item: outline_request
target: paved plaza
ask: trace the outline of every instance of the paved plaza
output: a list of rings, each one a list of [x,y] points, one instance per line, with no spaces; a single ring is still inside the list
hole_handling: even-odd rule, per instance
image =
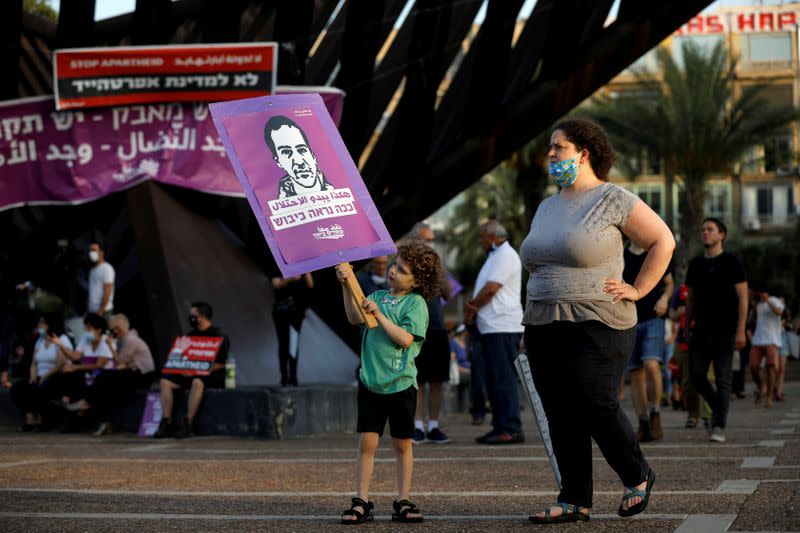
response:
[[[616,517],[622,487],[595,448],[595,502],[591,522],[566,526],[533,526],[526,517],[555,501],[555,483],[528,408],[523,414],[529,442],[523,445],[491,447],[476,445],[472,439],[488,428],[471,426],[467,415],[451,414],[442,421],[453,442],[447,446],[426,444],[415,447],[413,498],[427,516],[422,525],[397,525],[390,520],[395,483],[392,453],[386,436],[381,444],[371,498],[376,504],[376,523],[360,527],[371,531],[424,530],[449,531],[516,531],[533,529],[589,531],[705,532],[738,531],[800,531],[800,400],[800,383],[791,383],[786,389],[786,401],[769,410],[754,407],[751,398],[733,401],[726,444],[709,443],[703,429],[683,429],[684,412],[664,411],[665,439],[642,447],[658,477],[648,512],[632,520]],[[255,531],[300,531],[341,530],[337,513],[348,506],[352,494],[356,433],[327,434],[282,441],[213,437],[159,441],[123,434],[99,439],[80,434],[22,434],[0,433],[0,531]],[[629,399],[624,405],[631,415]]]

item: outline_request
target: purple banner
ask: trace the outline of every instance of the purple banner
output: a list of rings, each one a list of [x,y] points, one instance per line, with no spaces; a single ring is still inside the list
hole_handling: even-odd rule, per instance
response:
[[[213,104],[209,107],[222,141],[281,272],[287,277],[331,266],[339,263],[394,253],[395,247],[337,130],[320,96],[308,94],[262,97]]]
[[[157,431],[162,415],[162,407],[160,401],[160,397],[158,392],[148,392],[146,398],[144,410],[140,424],[138,436],[145,437],[152,437]]]
[[[245,196],[231,166],[205,103],[140,105],[56,112],[53,97],[0,102],[0,210],[26,204],[76,204],[94,200],[131,187],[148,179],[214,194]],[[335,90],[323,96],[332,113],[341,113],[343,93]],[[287,91],[300,91],[300,87],[290,87]]]

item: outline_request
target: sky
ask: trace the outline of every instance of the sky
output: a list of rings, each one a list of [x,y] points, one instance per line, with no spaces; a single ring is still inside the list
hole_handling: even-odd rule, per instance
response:
[[[136,0],[96,0],[95,20],[100,20],[133,11],[135,7]],[[778,5],[792,3],[785,0],[715,0],[705,11],[712,11],[721,7],[749,6],[762,4],[767,5]],[[530,12],[536,4],[536,0],[526,0],[523,6],[523,11]],[[618,8],[619,0],[616,0],[609,16],[615,17]],[[60,0],[47,0],[49,4],[58,11]]]

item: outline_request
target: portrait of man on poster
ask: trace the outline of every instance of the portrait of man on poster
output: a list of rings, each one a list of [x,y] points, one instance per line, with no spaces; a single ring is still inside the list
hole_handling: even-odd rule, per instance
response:
[[[277,115],[268,119],[264,128],[264,138],[275,162],[286,174],[279,180],[277,200],[311,192],[318,192],[335,189],[333,185],[328,182],[318,164],[316,156],[309,145],[308,138],[300,127],[288,117],[283,115]]]

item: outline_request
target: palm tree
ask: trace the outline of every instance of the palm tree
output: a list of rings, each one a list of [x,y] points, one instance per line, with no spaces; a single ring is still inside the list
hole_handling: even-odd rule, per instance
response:
[[[653,97],[645,99],[599,97],[588,107],[588,114],[604,126],[622,155],[630,156],[643,149],[661,156],[669,196],[675,177],[682,179],[685,200],[679,204],[680,219],[679,226],[680,245],[676,254],[675,265],[678,279],[682,279],[688,260],[699,248],[699,231],[704,217],[705,183],[712,175],[729,173],[747,151],[783,129],[800,116],[795,108],[779,108],[764,101],[762,94],[766,84],[749,85],[736,91],[734,86],[737,59],[729,55],[721,41],[707,53],[688,39],[681,47],[682,65],[677,63],[670,50],[661,47],[657,53],[662,78],[640,71],[636,75],[641,86],[652,90]]]

